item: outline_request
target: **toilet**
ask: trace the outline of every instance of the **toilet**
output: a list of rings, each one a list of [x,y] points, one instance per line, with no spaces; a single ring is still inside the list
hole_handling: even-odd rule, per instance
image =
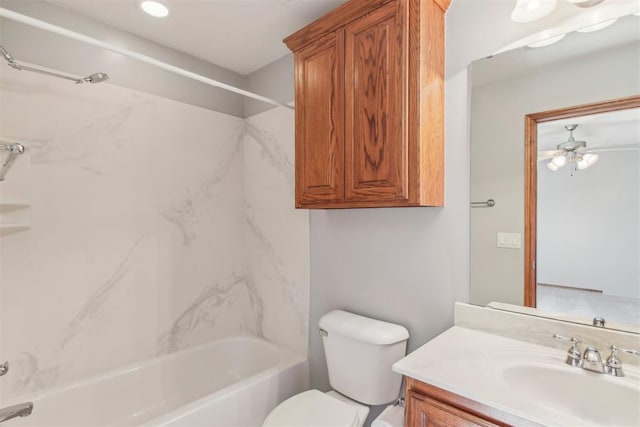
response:
[[[408,331],[402,326],[369,318],[340,310],[333,310],[322,317],[319,322],[325,354],[330,383],[333,390],[326,393],[316,390],[311,390],[294,395],[273,409],[263,422],[262,427],[362,427],[369,412],[369,405],[380,405],[392,402],[398,398],[402,377],[391,370],[392,365],[406,355],[406,346],[409,335]]]

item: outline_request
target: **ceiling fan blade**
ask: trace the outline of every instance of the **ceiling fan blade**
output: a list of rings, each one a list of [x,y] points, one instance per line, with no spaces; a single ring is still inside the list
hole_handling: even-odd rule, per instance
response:
[[[538,152],[538,161],[541,161],[553,158],[554,157],[564,154],[564,150],[547,150],[549,151],[544,151]]]
[[[640,145],[629,144],[627,145],[611,145],[607,146],[603,145],[588,147],[585,149],[578,150],[583,153],[590,152],[603,152],[626,151],[635,151],[640,150]]]

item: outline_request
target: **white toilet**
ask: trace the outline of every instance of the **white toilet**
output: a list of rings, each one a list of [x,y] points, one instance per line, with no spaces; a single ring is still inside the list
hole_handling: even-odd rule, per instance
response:
[[[392,371],[391,366],[406,354],[406,344],[409,337],[408,331],[402,326],[365,317],[339,310],[334,310],[324,315],[319,321],[320,331],[322,336],[330,383],[334,390],[324,393],[317,390],[310,390],[291,397],[272,410],[263,423],[262,427],[303,427],[307,426],[346,427],[362,427],[369,412],[369,405],[382,405],[396,400],[399,394],[402,377]]]

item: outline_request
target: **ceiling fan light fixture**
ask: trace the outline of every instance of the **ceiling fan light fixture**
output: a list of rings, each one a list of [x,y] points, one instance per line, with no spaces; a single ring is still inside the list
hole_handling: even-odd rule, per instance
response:
[[[576,164],[578,169],[581,170],[587,169],[595,164],[598,160],[599,156],[596,154],[591,153],[587,153],[582,156],[582,159],[578,160]]]
[[[584,33],[592,32],[600,30],[605,28],[611,25],[617,21],[617,17],[616,19],[609,20],[578,29],[577,32]]]
[[[556,165],[551,161],[546,164],[546,165],[551,171],[555,172],[560,168]]]
[[[558,168],[562,167],[566,165],[567,159],[564,155],[559,155],[561,156],[557,156],[552,159],[551,162],[553,164]]]
[[[511,14],[511,18],[514,22],[521,23],[526,23],[538,20],[548,15],[554,11],[557,5],[557,0],[518,0]]]

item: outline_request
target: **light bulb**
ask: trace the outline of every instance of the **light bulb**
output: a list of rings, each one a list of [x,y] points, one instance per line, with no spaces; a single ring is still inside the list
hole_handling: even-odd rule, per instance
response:
[[[526,23],[538,20],[549,14],[555,10],[557,4],[556,0],[518,0],[511,14],[511,18],[514,22],[521,23]]]
[[[566,164],[567,160],[565,156],[555,156],[551,161],[557,168],[562,167]]]
[[[155,17],[164,17],[168,16],[169,12],[168,8],[163,4],[159,2],[151,0],[145,0],[140,3],[141,9],[148,14]]]
[[[555,165],[551,160],[550,162],[548,162],[546,166],[552,171],[555,172],[559,169],[559,167]]]
[[[597,161],[599,156],[597,154],[587,153],[588,154],[584,154],[581,160],[577,161],[577,168],[581,170],[587,169],[588,168],[594,165]]]

